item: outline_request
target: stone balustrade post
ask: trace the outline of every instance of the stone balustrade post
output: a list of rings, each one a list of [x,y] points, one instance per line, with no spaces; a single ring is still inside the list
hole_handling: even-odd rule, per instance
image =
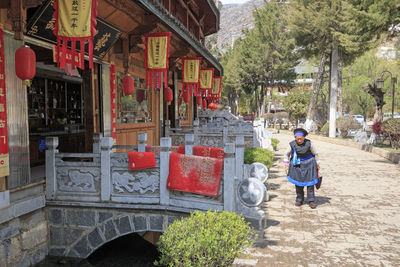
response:
[[[98,154],[100,154],[100,141],[103,136],[102,133],[94,133],[93,136],[93,153]]]
[[[223,176],[224,180],[224,210],[233,212],[235,209],[235,173],[235,143],[226,143],[224,149],[225,156],[224,161],[224,172]]]
[[[192,134],[185,134],[185,154],[188,155],[193,155],[194,138],[194,135]]]
[[[196,118],[193,123],[193,127],[194,141],[194,145],[199,145],[200,140],[199,135],[199,127],[200,123],[198,118]]]
[[[237,179],[241,179],[243,178],[244,160],[244,136],[240,135],[242,136],[236,136],[236,146],[235,157],[236,171],[236,175]]]
[[[166,120],[165,123],[165,136],[167,137],[171,136],[170,135],[171,121],[170,120]]]
[[[160,139],[160,145],[161,149],[160,156],[160,205],[169,205],[170,200],[169,196],[169,192],[166,186],[169,173],[170,147],[171,149],[171,138],[169,137],[165,137]]]
[[[46,173],[46,198],[47,200],[51,200],[55,198],[56,191],[57,187],[56,174],[56,160],[55,156],[58,151],[57,146],[58,148],[59,142],[58,137],[47,137],[46,140],[46,145],[48,149],[47,149],[45,153],[46,159],[46,167],[45,165]]]
[[[109,137],[103,137],[100,142],[101,144],[101,200],[104,201],[109,201],[111,198],[112,181],[111,176],[111,157],[113,142],[113,138]]]
[[[228,137],[229,131],[229,124],[225,123],[224,122],[223,133],[223,137],[222,135],[223,143],[223,144],[227,144],[229,141]]]
[[[146,152],[146,145],[147,137],[147,133],[141,133],[139,134],[138,135],[138,152]]]

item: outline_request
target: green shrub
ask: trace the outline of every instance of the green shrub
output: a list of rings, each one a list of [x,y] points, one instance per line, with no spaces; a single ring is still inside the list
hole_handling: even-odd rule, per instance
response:
[[[362,128],[362,126],[354,117],[348,116],[345,116],[338,118],[336,124],[337,128],[340,132],[342,137],[347,137],[348,133],[348,131],[353,130],[357,130],[361,128]]]
[[[320,133],[326,136],[328,136],[329,132],[329,122],[326,122],[323,126],[320,131]]]
[[[275,138],[271,138],[271,144],[274,150],[276,151],[277,149],[277,145],[279,144],[279,140]]]
[[[390,118],[382,123],[382,130],[384,134],[389,136],[390,142],[393,149],[397,149],[400,148],[400,118]]]
[[[249,148],[245,148],[244,153],[244,163],[247,164],[251,164],[255,162],[259,162],[264,164],[268,169],[272,166],[274,158],[274,156],[273,152],[267,149],[265,149],[257,147],[251,147]]]
[[[161,253],[160,260],[155,262],[156,265],[161,265],[185,267],[190,266],[217,266],[219,267],[232,266],[234,259],[242,254],[246,248],[251,247],[257,237],[255,233],[242,217],[235,213],[226,211],[218,212],[209,211],[205,212],[196,211],[188,217],[173,222],[160,237],[159,245],[158,249]]]

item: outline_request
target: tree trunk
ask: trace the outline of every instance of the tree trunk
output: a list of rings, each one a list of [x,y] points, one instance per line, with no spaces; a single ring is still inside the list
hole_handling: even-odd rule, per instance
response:
[[[367,84],[369,85],[365,88],[363,88],[365,91],[373,97],[376,103],[376,108],[373,121],[375,122],[380,121],[382,122],[383,120],[383,107],[385,103],[384,100],[384,92],[376,87],[376,84]]]
[[[261,87],[261,92],[260,107],[260,116],[263,116],[265,112],[265,84],[262,84]]]
[[[311,130],[315,113],[315,111],[317,103],[317,99],[318,93],[322,85],[323,73],[324,73],[325,65],[327,58],[327,53],[323,50],[319,66],[318,73],[313,85],[313,92],[309,107],[307,114],[306,120],[305,127],[307,131]]]
[[[335,138],[336,136],[336,121],[337,103],[337,99],[338,77],[338,47],[335,43],[332,48],[330,67],[331,72],[330,79],[330,85],[331,83],[330,91],[330,95],[329,116],[329,137],[331,138]]]
[[[259,108],[259,96],[258,89],[258,85],[256,82],[255,89],[255,97],[256,113],[256,117],[258,116]]]
[[[342,95],[342,79],[343,61],[343,52],[341,47],[339,47],[338,52],[338,65],[337,69],[338,75],[337,97],[337,105],[338,115],[340,118],[343,114]]]

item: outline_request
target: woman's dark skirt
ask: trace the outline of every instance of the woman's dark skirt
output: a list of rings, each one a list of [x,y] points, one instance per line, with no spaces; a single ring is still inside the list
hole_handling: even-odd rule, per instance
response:
[[[293,165],[292,161],[291,163],[290,161],[289,170],[289,174],[287,175],[287,179],[292,183],[298,186],[310,186],[314,185],[318,182],[318,178],[317,165],[314,157],[309,158],[304,160],[301,160],[299,165]]]

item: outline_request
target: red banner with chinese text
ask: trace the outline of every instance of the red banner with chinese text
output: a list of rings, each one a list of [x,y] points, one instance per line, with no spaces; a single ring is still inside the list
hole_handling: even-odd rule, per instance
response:
[[[171,153],[170,157],[169,174],[167,182],[167,189],[188,192],[214,197],[218,197],[222,174],[223,160],[209,157],[194,156],[175,153]]]
[[[217,76],[213,77],[213,87],[211,95],[213,100],[214,101],[218,100],[218,98],[222,85],[222,77],[215,77]]]
[[[144,34],[145,40],[145,58],[146,80],[146,86],[149,87],[154,88],[155,84],[160,89],[162,85],[162,80],[161,76],[163,75],[164,81],[164,88],[168,88],[168,79],[167,75],[168,67],[169,49],[171,32],[166,32],[162,33],[156,33]]]
[[[76,47],[78,41],[80,44],[80,58],[84,59],[84,48],[86,41],[88,42],[89,68],[93,68],[93,37],[96,33],[96,32],[97,0],[55,0],[53,6],[55,10],[53,14],[55,21],[55,27],[53,32],[57,39],[57,43],[58,51],[62,51],[61,56],[56,52],[56,61],[61,69],[65,68],[68,43],[70,43],[73,57],[77,54]],[[84,69],[84,60],[80,60],[80,65],[76,65],[74,60],[72,63],[79,68]]]
[[[203,95],[203,96],[209,100],[211,99],[211,93],[213,86],[213,82],[214,68],[206,68],[200,70],[200,88]]]
[[[111,110],[111,135],[114,140],[116,140],[116,94],[116,78],[115,65],[113,64],[111,64],[110,71],[110,90]]]
[[[0,177],[7,176],[9,175],[9,153],[8,140],[7,119],[7,108],[5,80],[5,68],[4,45],[4,33],[2,29],[0,29]]]
[[[200,76],[201,58],[197,57],[183,57],[182,60],[183,67],[182,68],[182,77],[183,89],[184,91],[190,89],[190,92],[194,92],[194,96],[200,96],[200,92],[199,87]]]

